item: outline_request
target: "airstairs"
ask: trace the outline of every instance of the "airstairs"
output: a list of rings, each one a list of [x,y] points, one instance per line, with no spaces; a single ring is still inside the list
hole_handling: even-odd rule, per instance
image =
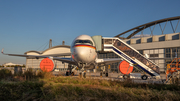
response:
[[[106,51],[111,51],[113,52],[122,58],[129,63],[131,64],[129,65],[134,65],[139,68],[141,69],[148,74],[153,77],[160,78],[159,67],[153,62],[144,56],[135,49],[126,43],[122,40],[118,38],[110,38],[112,39],[103,38],[104,42],[103,47],[105,52]]]

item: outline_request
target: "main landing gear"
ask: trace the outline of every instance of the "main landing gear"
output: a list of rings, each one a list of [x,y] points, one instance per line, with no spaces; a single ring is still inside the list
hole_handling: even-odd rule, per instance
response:
[[[108,72],[100,72],[100,77],[108,77]]]
[[[65,75],[67,76],[71,76],[69,75],[74,76],[75,72],[74,74],[74,69],[75,71],[76,67],[72,65],[68,65],[68,70]]]
[[[109,72],[108,68],[110,67],[106,66],[101,66],[100,69],[101,67],[100,77],[108,77],[108,70]]]
[[[74,76],[74,72],[67,71],[66,74],[66,76]]]

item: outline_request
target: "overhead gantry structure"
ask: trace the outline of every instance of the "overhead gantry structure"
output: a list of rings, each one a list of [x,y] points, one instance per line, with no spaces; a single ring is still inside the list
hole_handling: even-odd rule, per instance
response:
[[[162,34],[164,34],[164,30],[167,24],[167,22],[170,22],[170,24],[172,28],[173,33],[175,33],[177,29],[178,25],[180,21],[180,16],[175,17],[167,18],[151,22],[141,25],[126,31],[119,34],[114,37],[117,37],[121,39],[130,39],[131,38],[138,33],[139,33],[140,31],[142,36],[143,34],[144,29],[149,28],[150,28],[151,34],[152,36],[153,34],[153,32],[156,25],[159,24],[159,26],[162,32]],[[172,20],[177,20],[178,21],[176,26],[175,29],[171,21],[174,21]],[[132,33],[128,36],[126,38],[121,36],[131,32],[132,30]],[[164,28],[161,27],[161,23],[163,23],[166,22],[165,26],[164,27]],[[154,26],[152,30],[151,27],[151,26]]]

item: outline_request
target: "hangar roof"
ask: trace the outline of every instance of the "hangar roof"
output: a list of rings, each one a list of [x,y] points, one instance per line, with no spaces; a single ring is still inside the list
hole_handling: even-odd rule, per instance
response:
[[[34,50],[25,52],[24,54],[31,55],[43,55],[58,56],[70,56],[71,54],[70,50],[70,46],[66,45],[57,45],[59,46],[55,46],[47,49],[43,51],[36,51]],[[62,54],[64,55],[59,55]]]

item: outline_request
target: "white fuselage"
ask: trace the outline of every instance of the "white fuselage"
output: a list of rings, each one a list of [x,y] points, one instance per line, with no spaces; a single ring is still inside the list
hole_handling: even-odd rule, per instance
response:
[[[71,51],[72,59],[76,62],[78,63],[76,64],[84,64],[86,66],[91,64],[94,63],[97,56],[95,45],[95,44],[91,37],[87,35],[81,35],[76,38],[75,39],[72,44],[71,47]]]

